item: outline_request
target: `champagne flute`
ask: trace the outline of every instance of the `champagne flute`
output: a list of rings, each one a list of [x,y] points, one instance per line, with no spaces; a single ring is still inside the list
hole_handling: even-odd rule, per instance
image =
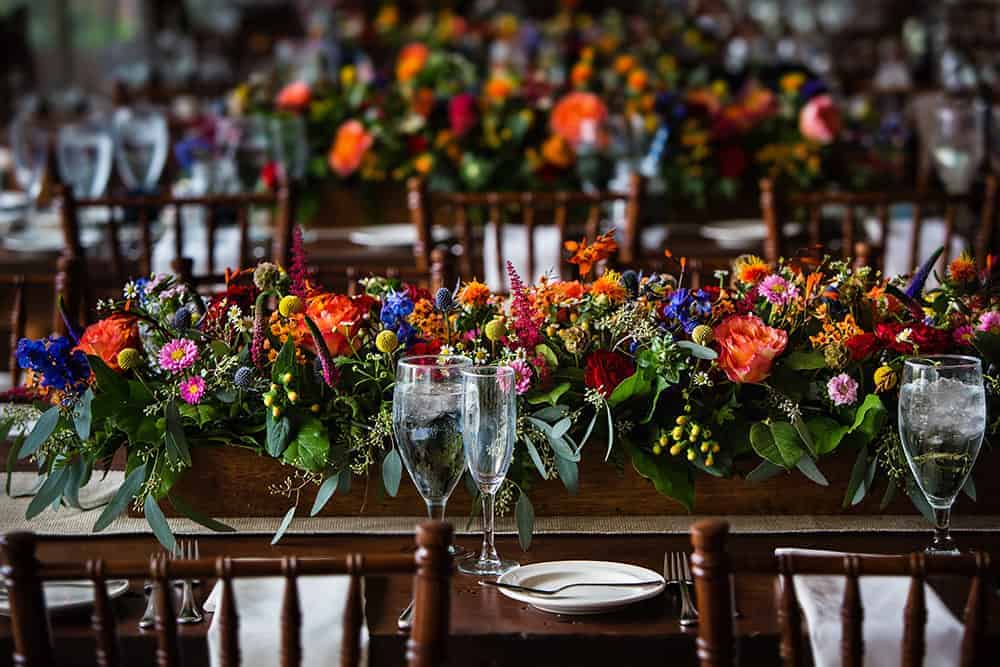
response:
[[[957,548],[949,533],[951,508],[957,495],[965,484],[978,455],[986,428],[986,402],[980,360],[973,357],[953,355],[914,357],[905,361],[898,407],[900,436],[907,461],[918,486],[934,512],[935,532],[933,540],[927,551],[931,553],[957,553]]]
[[[482,494],[484,539],[478,559],[464,561],[458,565],[462,573],[478,576],[498,576],[518,566],[517,562],[500,558],[494,543],[495,495],[505,480],[511,462],[516,434],[517,417],[516,394],[514,387],[514,370],[508,366],[478,366],[462,370],[464,391],[462,415],[463,437],[466,460],[473,479]]]
[[[393,430],[402,460],[414,484],[426,504],[429,517],[434,520],[443,520],[448,499],[465,471],[462,428],[463,369],[471,367],[471,358],[455,355],[424,355],[404,358],[398,363],[393,398]]]
[[[131,190],[149,192],[154,190],[166,163],[169,136],[166,118],[158,109],[145,105],[129,108],[123,108],[116,111],[112,122],[115,138],[115,161],[118,173],[126,187]]]

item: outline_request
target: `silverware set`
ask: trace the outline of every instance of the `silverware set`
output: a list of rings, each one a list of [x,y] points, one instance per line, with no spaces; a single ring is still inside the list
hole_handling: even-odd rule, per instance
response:
[[[680,624],[685,627],[696,625],[698,621],[698,612],[693,601],[693,594],[690,588],[693,584],[688,555],[682,552],[667,552],[664,556],[664,577],[668,584],[676,584],[680,593],[681,603]]]
[[[178,582],[171,582],[181,588],[181,606],[176,616],[176,623],[181,624],[194,624],[203,622],[204,616],[194,596],[194,585],[201,582],[185,579]],[[147,606],[139,624],[140,629],[147,629],[155,625],[156,597],[159,593],[157,584],[153,582],[145,582],[144,591],[147,597]],[[200,558],[200,548],[197,540],[180,540],[176,543],[174,553],[164,555],[173,560],[196,560]]]

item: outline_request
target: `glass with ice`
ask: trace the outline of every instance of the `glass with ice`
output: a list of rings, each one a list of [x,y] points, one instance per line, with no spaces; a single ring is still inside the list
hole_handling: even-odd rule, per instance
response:
[[[968,478],[979,452],[986,428],[986,403],[980,361],[974,357],[960,356],[926,356],[905,361],[898,408],[900,437],[908,463],[919,488],[935,513],[935,536],[927,552],[957,552],[949,532],[951,506]]]

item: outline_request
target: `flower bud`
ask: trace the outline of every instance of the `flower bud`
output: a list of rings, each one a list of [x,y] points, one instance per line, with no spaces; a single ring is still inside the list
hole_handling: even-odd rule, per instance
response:
[[[292,373],[288,372],[282,376],[281,380],[282,384],[286,385],[287,386],[293,380],[293,376]]]
[[[683,445],[679,443],[672,446],[669,451],[671,455],[676,456],[683,450]]]
[[[272,416],[276,419],[280,417],[282,413],[281,408],[278,406],[273,406],[272,409]]]
[[[289,401],[289,402],[294,403],[298,400],[298,395],[296,391],[290,390],[288,391],[287,392],[287,397]]]
[[[321,406],[318,404],[313,404],[310,408],[311,412],[315,413],[313,414],[317,414],[321,411]]]
[[[248,366],[241,366],[236,371],[234,375],[233,382],[236,386],[243,388],[249,387],[253,384],[254,376],[254,370]]]
[[[702,323],[694,328],[691,335],[692,341],[699,345],[705,346],[711,343],[713,339],[713,332],[711,327]]]

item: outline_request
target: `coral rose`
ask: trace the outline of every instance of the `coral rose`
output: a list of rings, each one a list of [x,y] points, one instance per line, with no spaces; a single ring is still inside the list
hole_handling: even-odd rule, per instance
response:
[[[770,373],[773,359],[784,351],[787,344],[787,335],[785,331],[767,326],[764,322],[754,315],[740,315],[730,317],[714,328],[713,335],[718,347],[719,355],[717,363],[731,381],[738,383],[758,383],[767,378]]]
[[[353,353],[352,341],[357,334],[360,322],[368,311],[371,302],[354,300],[345,295],[323,293],[310,299],[305,314],[314,321],[321,333],[332,356],[344,356]],[[307,332],[303,337],[302,345],[315,352],[315,343]],[[308,331],[304,324],[299,331]],[[297,316],[304,319],[302,315]]]
[[[338,130],[328,157],[329,165],[339,176],[344,177],[348,176],[358,169],[365,154],[373,143],[373,136],[365,130],[363,125],[358,120],[349,120],[342,124]]]
[[[585,92],[571,92],[566,95],[556,104],[551,113],[550,122],[552,131],[574,147],[584,143],[601,143],[603,136],[603,125],[608,115],[608,111],[603,101],[596,94]]]
[[[397,79],[402,83],[408,82],[414,78],[423,68],[429,56],[429,49],[423,43],[412,43],[403,48],[400,54],[397,62],[396,71]]]
[[[119,352],[127,348],[140,348],[140,343],[137,325],[137,321],[134,317],[122,314],[114,314],[87,327],[73,351],[80,350],[87,354],[100,357],[112,370],[121,371],[118,359]]]
[[[603,350],[595,350],[587,357],[584,372],[584,380],[587,387],[593,389],[598,390],[606,397],[610,396],[620,383],[635,373],[635,366],[630,358],[618,352]]]
[[[278,108],[288,111],[297,111],[302,109],[309,104],[311,97],[311,91],[309,85],[304,82],[298,81],[286,85],[279,93],[276,99],[276,104]]]
[[[820,144],[828,144],[835,140],[840,131],[842,123],[839,110],[829,95],[820,95],[813,98],[802,108],[799,118],[799,129],[803,136]]]

